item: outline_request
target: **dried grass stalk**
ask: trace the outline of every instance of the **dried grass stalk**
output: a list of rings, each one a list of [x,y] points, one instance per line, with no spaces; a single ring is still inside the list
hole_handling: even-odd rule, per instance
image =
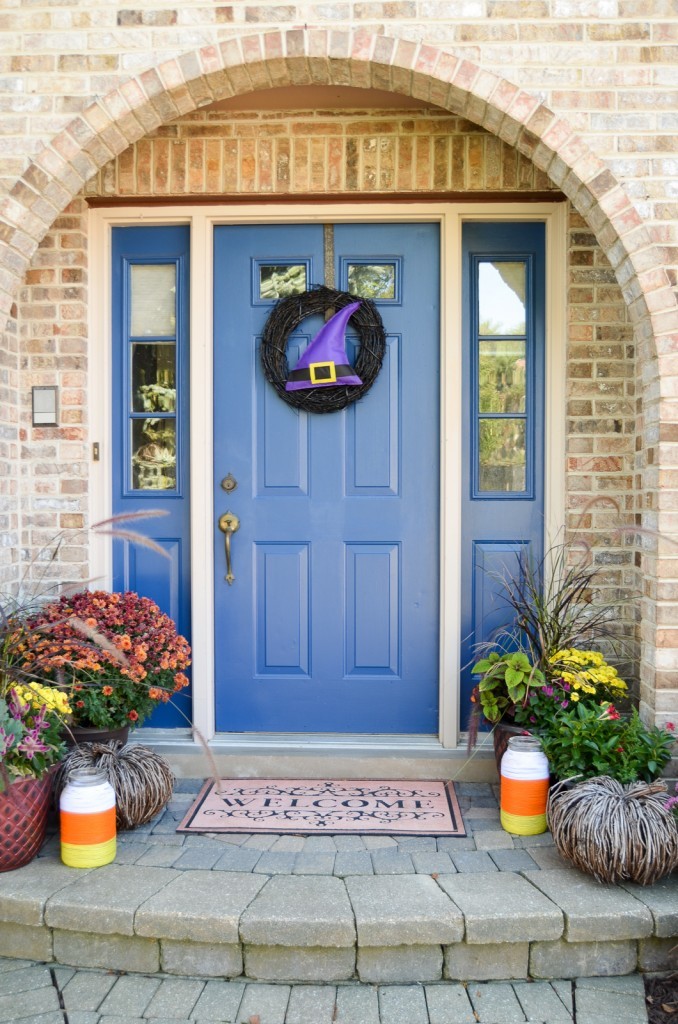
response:
[[[68,773],[74,769],[88,769],[97,768],[104,771],[116,794],[116,822],[118,830],[126,830],[145,824],[166,806],[173,792],[174,776],[167,760],[151,749],[137,744],[123,745],[116,740],[105,743],[85,743],[74,748],[60,766],[55,781],[55,791],[57,800],[68,779]]]
[[[666,784],[661,781],[623,784],[607,776],[598,776],[568,788],[559,782],[550,791],[547,808],[547,820],[556,846],[562,855],[583,871],[594,875],[599,882],[633,881],[641,885],[651,884],[678,867],[678,825],[672,811],[666,807]]]

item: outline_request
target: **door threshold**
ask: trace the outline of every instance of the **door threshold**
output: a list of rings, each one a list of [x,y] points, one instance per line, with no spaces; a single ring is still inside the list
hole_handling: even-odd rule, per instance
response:
[[[301,749],[366,750],[365,749],[403,751],[440,751],[444,749],[437,736],[421,734],[404,735],[398,734],[300,733],[217,733],[211,744],[224,744],[236,747],[244,747],[252,749],[273,747],[285,750],[297,748]]]
[[[461,781],[496,782],[497,777],[492,741],[483,741],[468,755],[464,736],[461,745],[455,748],[444,748],[437,737],[421,735],[407,737],[387,735],[230,734],[220,733],[204,745],[184,730],[158,730],[144,729],[134,734],[133,739],[151,747],[168,759],[177,777],[205,777],[218,774],[224,777],[319,778],[323,777],[388,779],[398,778],[427,779],[456,779]]]
[[[246,732],[238,733],[218,732],[208,741],[210,750],[224,749],[301,750],[359,750],[364,753],[368,750],[402,752],[450,753],[450,749],[443,747],[438,737],[433,734],[292,733],[260,732]],[[183,729],[149,729],[141,730],[134,734],[134,739],[143,739],[143,743],[181,743],[192,742],[192,731]],[[451,749],[467,749],[464,735],[460,747]]]

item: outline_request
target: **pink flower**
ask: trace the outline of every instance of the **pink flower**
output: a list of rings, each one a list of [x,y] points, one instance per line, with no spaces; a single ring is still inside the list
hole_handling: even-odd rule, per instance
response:
[[[15,737],[11,734],[6,734],[3,728],[0,726],[0,756],[2,756],[9,752],[15,741]]]
[[[48,748],[39,738],[35,732],[29,732],[18,745],[18,751],[24,754],[29,760],[39,753],[45,753]]]
[[[670,732],[674,732],[676,727],[674,723],[672,722],[667,722],[665,726],[666,730]]]

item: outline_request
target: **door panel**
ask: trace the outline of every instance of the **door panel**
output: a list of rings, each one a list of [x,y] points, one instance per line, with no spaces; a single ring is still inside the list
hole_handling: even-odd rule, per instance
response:
[[[370,287],[375,292],[387,335],[387,357],[374,386],[362,400],[335,414],[309,414],[284,404],[264,378],[258,363],[258,339],[274,301],[266,298],[269,282],[296,275],[276,267],[304,268],[308,285],[323,279],[323,229],[321,225],[232,226],[215,228],[215,522],[227,507],[240,517],[241,527],[233,538],[234,585],[224,583],[224,539],[215,526],[217,729],[227,731],[281,731],[435,733],[438,725],[439,285],[438,228],[433,225],[352,225],[333,227],[338,288]],[[288,361],[292,366],[323,323],[318,317],[304,320],[288,343]],[[230,471],[238,488],[226,496],[218,484]],[[347,350],[349,358],[358,342],[348,323]]]
[[[513,620],[502,594],[501,575],[515,574],[521,555],[540,560],[543,552],[544,512],[545,226],[541,223],[466,223],[463,228],[463,380],[469,384],[463,388],[462,563],[462,697],[462,728],[467,722],[474,678],[469,670],[478,656],[474,645],[492,639]]]
[[[113,515],[160,511],[160,516],[129,521],[119,526],[150,538],[167,555],[126,539],[113,541],[113,589],[130,590],[152,599],[176,622],[179,632],[190,639],[190,548],[189,469],[189,230],[188,226],[114,227],[112,243],[113,491]],[[151,727],[186,726],[191,718],[190,693],[185,690],[173,697],[173,704],[159,706],[147,722]]]

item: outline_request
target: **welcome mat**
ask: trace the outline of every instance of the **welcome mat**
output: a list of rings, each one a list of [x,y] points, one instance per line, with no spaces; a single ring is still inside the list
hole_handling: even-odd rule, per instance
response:
[[[462,836],[466,834],[452,782],[426,781],[313,780],[224,779],[206,781],[196,800],[178,827],[177,832],[317,834],[321,833]]]

